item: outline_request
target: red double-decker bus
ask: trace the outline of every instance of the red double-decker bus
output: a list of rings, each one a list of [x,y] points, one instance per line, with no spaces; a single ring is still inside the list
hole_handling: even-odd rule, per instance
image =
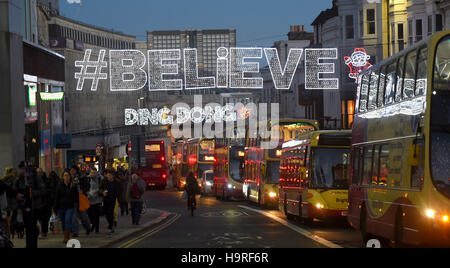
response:
[[[165,189],[167,182],[167,170],[165,149],[165,145],[164,141],[146,141],[145,148],[146,166],[139,168],[138,173],[141,177],[146,183],[148,188]]]

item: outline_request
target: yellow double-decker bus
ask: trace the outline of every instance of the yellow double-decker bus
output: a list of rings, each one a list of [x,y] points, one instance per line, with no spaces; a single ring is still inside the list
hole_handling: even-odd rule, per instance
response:
[[[213,170],[214,166],[214,158],[215,142],[213,139],[199,138],[194,139],[187,140],[188,169],[188,175],[191,171],[197,180],[202,178],[204,172],[209,170]]]
[[[361,73],[359,80],[356,114],[353,129],[351,174],[349,184],[349,210],[348,221],[355,228],[360,230],[364,241],[375,237],[396,246],[409,245],[430,246],[450,246],[450,53],[450,30],[437,33]]]
[[[299,218],[308,224],[312,223],[315,219],[345,219],[347,215],[348,203],[348,181],[349,162],[351,139],[351,130],[336,130],[334,131],[317,131],[299,135],[296,139],[284,144],[280,167],[279,208],[289,219],[295,216]]]
[[[319,129],[318,122],[313,120],[299,119],[281,119],[278,123],[278,127],[279,133],[274,133],[276,128],[272,128],[272,124],[269,120],[267,123],[267,130],[270,130],[272,139],[274,137],[278,138],[278,146],[273,149],[267,149],[261,148],[261,143],[268,140],[263,140],[254,133],[251,135],[247,134],[245,153],[245,182],[243,186],[243,194],[249,202],[254,202],[263,207],[268,206],[277,207],[278,201],[278,189],[280,165],[280,159],[282,151],[282,144],[293,139],[298,135],[314,131]]]

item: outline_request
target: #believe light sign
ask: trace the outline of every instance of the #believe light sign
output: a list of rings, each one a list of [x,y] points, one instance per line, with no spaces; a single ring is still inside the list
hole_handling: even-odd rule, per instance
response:
[[[86,50],[83,60],[75,62],[75,67],[79,68],[79,72],[75,73],[75,78],[78,82],[76,90],[82,91],[86,80],[92,80],[91,91],[97,91],[99,80],[107,80],[109,74],[110,91],[115,92],[134,91],[141,90],[148,84],[149,91],[191,90],[198,89],[216,88],[263,89],[263,77],[248,77],[259,72],[259,63],[251,60],[262,59],[264,54],[269,67],[275,88],[279,90],[289,90],[304,53],[305,79],[305,89],[339,89],[339,78],[320,78],[321,74],[333,74],[335,70],[335,64],[321,62],[325,60],[337,60],[337,48],[306,49],[296,48],[290,50],[284,66],[282,66],[277,50],[273,48],[231,48],[219,47],[217,51],[217,66],[215,76],[199,77],[197,49],[193,48],[182,49],[148,50],[146,55],[138,50],[109,50],[109,61],[105,61],[106,50],[100,50],[97,60],[91,60],[92,50]],[[172,79],[167,78],[168,75],[179,75],[182,68],[184,78]],[[109,65],[109,73],[104,71]]]

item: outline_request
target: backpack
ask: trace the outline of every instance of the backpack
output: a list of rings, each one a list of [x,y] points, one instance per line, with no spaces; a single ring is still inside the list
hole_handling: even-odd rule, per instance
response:
[[[137,182],[133,184],[131,190],[131,195],[132,199],[140,199],[142,197],[142,193],[138,186],[138,183]]]

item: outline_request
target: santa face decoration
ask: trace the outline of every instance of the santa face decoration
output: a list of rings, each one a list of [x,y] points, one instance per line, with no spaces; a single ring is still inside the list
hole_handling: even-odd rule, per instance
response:
[[[349,77],[356,80],[357,82],[358,75],[363,71],[368,68],[372,66],[372,65],[369,61],[371,57],[367,54],[365,49],[363,48],[355,48],[354,51],[350,57],[348,56],[344,57],[345,63],[349,68],[350,70]]]

